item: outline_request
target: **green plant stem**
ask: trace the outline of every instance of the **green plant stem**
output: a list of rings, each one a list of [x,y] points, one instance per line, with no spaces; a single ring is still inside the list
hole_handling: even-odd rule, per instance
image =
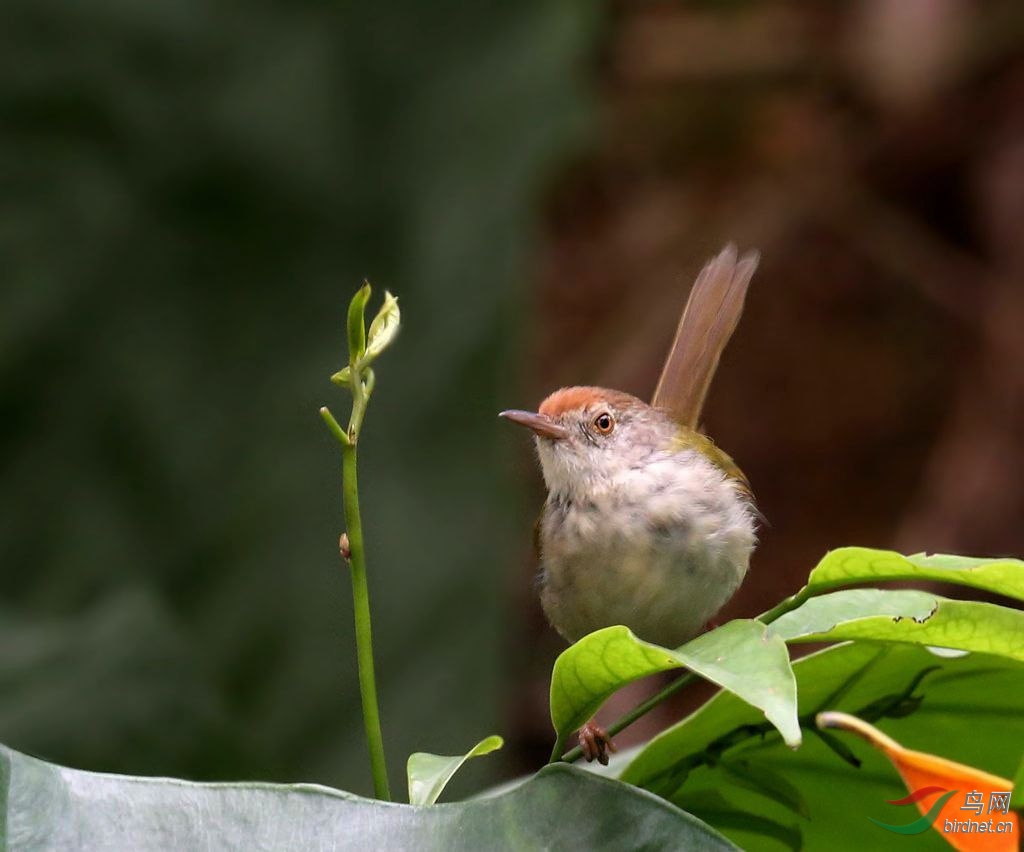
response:
[[[658,693],[645,701],[618,719],[606,729],[608,736],[613,737],[668,699],[701,678],[692,672],[686,672]],[[797,608],[813,596],[806,586],[796,594],[784,600],[770,610],[758,616],[757,620],[765,624],[769,624],[784,614]],[[561,761],[572,763],[579,759],[583,753],[582,748],[578,746],[558,757],[559,752],[564,745],[564,736],[556,742],[550,763]]]
[[[806,586],[797,593],[785,599],[768,611],[757,616],[756,620],[768,625],[783,615],[800,607],[815,594],[825,590],[819,589],[812,593],[809,587]]]
[[[350,302],[347,317],[349,365],[330,377],[335,384],[348,387],[352,395],[352,406],[348,429],[344,430],[326,407],[321,408],[320,413],[328,428],[342,446],[343,501],[346,530],[339,544],[351,574],[359,682],[364,725],[376,798],[391,801],[383,743],[375,674],[368,584],[358,490],[356,449],[366,408],[375,384],[375,375],[369,364],[387,345],[396,332],[399,319],[397,300],[386,293],[385,304],[370,327],[370,338],[368,342],[365,321],[365,308],[371,292],[369,283],[365,282]],[[368,343],[374,352],[366,352]]]
[[[700,679],[694,672],[686,672],[662,690],[621,717],[606,729],[608,736],[613,737],[669,698],[681,691],[690,684]],[[556,753],[560,750],[560,744],[556,743],[556,750],[550,763],[560,761],[572,763],[579,759],[583,753],[582,748],[578,746],[558,758]]]
[[[561,761],[574,762],[568,759],[568,756],[571,752],[563,756],[562,753],[568,735],[564,732],[557,735],[555,744],[554,744],[551,755],[548,762],[550,764]],[[582,755],[582,749],[578,747],[572,751],[579,751]]]
[[[344,446],[350,443],[347,433],[340,426],[328,408],[325,406],[320,409],[321,416],[334,437]]]
[[[387,801],[391,800],[384,753],[373,657],[370,606],[358,492],[356,443],[343,443],[343,490],[345,519],[351,552],[350,569],[352,583],[359,681],[364,722],[376,798]],[[348,438],[353,437],[351,427]]]

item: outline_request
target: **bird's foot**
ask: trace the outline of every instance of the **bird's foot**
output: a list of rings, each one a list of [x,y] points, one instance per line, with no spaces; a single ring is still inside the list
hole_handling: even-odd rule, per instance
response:
[[[596,759],[603,765],[608,765],[609,759],[609,752],[615,753],[617,749],[615,745],[604,729],[598,725],[594,720],[590,720],[580,728],[578,733],[580,746],[587,761],[592,762]]]

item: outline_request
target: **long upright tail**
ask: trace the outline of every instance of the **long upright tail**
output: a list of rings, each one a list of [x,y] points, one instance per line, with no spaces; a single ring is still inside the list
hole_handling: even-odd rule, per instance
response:
[[[696,429],[706,396],[721,355],[740,319],[748,286],[759,262],[759,254],[753,250],[738,258],[736,246],[730,243],[704,266],[693,286],[653,397],[652,404],[669,412],[680,424]]]

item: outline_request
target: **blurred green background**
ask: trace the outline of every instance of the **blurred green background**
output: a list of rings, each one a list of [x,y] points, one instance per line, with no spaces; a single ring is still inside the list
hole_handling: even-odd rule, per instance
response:
[[[339,451],[316,415],[325,402],[341,417],[347,403],[327,377],[344,362],[344,307],[363,277],[401,297],[404,332],[380,363],[360,459],[383,718],[395,789],[411,750],[457,753],[491,732],[510,739],[506,751],[469,769],[468,784],[534,767],[551,749],[545,686],[560,641],[544,626],[531,589],[530,516],[542,497],[527,441],[494,418],[500,408],[530,406],[559,383],[605,383],[648,396],[694,271],[729,238],[761,247],[765,260],[706,413],[709,430],[744,466],[770,522],[748,583],[723,617],[757,613],[794,588],[825,549],[845,544],[1024,554],[1024,351],[1024,249],[1024,22],[1018,0],[818,3],[734,2],[226,3],[8,0],[0,36],[0,742],[73,767],[198,778],[315,781],[367,793],[348,586],[335,546],[341,527]]]
[[[0,303],[0,739],[16,748],[79,767],[191,777],[321,781],[361,792],[370,789],[360,723],[348,580],[339,564],[340,454],[316,413],[325,402],[347,417],[347,400],[327,379],[347,359],[343,313],[363,277],[398,294],[406,317],[400,344],[387,354],[366,426],[362,478],[384,721],[396,786],[409,751],[456,752],[503,726],[498,689],[509,570],[517,555],[507,472],[510,465],[495,449],[509,342],[530,283],[524,263],[543,177],[571,148],[588,115],[579,69],[594,25],[586,3],[212,4],[166,0],[142,4],[105,0],[80,6],[33,1],[8,3],[1,28]]]

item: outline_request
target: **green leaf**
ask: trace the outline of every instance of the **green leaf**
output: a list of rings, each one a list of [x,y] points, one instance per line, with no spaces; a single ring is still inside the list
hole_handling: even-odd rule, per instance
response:
[[[481,741],[464,755],[444,756],[420,752],[410,755],[407,765],[407,773],[410,805],[427,805],[434,804],[449,781],[467,760],[473,757],[483,756],[501,748],[504,742],[501,737],[494,735]]]
[[[365,321],[365,308],[371,294],[371,287],[367,281],[362,286],[353,297],[349,305],[347,321],[347,328],[349,351],[349,360],[350,366],[358,363],[365,353],[366,344]]]
[[[901,695],[916,682],[915,693],[923,698],[919,710],[907,717],[874,719],[873,723],[909,748],[930,752],[1007,777],[1013,777],[1019,758],[1018,744],[1024,742],[1024,714],[1020,713],[1024,665],[1005,658],[976,654],[954,659],[939,659],[922,646],[898,644],[847,643],[807,656],[792,665],[798,684],[800,717],[808,725],[818,710],[836,709],[860,715],[863,707],[878,706],[883,698]],[[806,849],[832,849],[841,837],[844,849],[877,848],[885,842],[884,832],[868,820],[869,815],[884,821],[892,812],[884,800],[904,797],[906,790],[888,760],[860,742],[851,743],[863,765],[855,770],[812,735],[797,752],[786,747],[752,709],[729,692],[721,692],[684,720],[651,740],[621,774],[622,780],[656,791],[687,808],[693,797],[705,791],[722,791],[728,782],[721,767],[741,760],[781,775],[801,793],[811,820],[800,825]],[[733,806],[785,825],[791,809],[754,792],[730,786],[727,793]],[[698,813],[744,848],[768,848],[709,812]],[[915,844],[924,849],[948,849],[935,831]],[[716,758],[714,765],[699,762],[706,753]],[[920,674],[938,665],[942,668],[919,680]]]
[[[770,625],[769,631],[787,641],[807,642],[853,639],[912,643],[998,655],[1024,661],[1024,612],[988,603],[947,599],[927,592],[911,590],[856,589],[840,591],[812,598],[795,610],[780,617]]]
[[[652,739],[622,772],[622,780],[645,787],[662,789],[659,780],[673,775],[679,766],[690,763],[691,759],[710,750],[717,752],[716,744],[733,732],[758,725],[763,721],[755,710],[731,693],[724,692],[716,695],[688,717]],[[798,685],[798,713],[804,715],[822,709],[822,703],[838,693],[844,686],[872,668],[889,653],[887,648],[848,644],[835,649],[831,658],[828,651],[810,655],[794,663],[792,669]],[[925,653],[933,665],[935,659]]]
[[[513,790],[491,798],[427,808],[377,802],[317,785],[231,784],[201,784],[166,778],[140,778],[87,772],[59,767],[0,746],[0,820],[0,848],[24,850],[75,848],[99,852],[146,852],[173,849],[354,849],[480,850],[495,847],[496,841],[508,848],[601,848],[628,827],[631,844],[637,847],[732,850],[736,848],[720,834],[680,809],[645,792],[565,765],[549,766]]]
[[[1011,808],[1019,812],[1024,812],[1024,755],[1022,755],[1019,766],[1014,777],[1014,784],[1011,799]]]
[[[385,290],[385,297],[382,305],[369,328],[365,354],[362,360],[364,364],[369,364],[379,356],[393,341],[399,330],[400,324],[400,311],[397,298]]]
[[[814,593],[856,583],[903,580],[937,581],[962,585],[1024,600],[1024,561],[1016,559],[967,557],[950,555],[932,555],[920,554],[905,556],[892,551],[855,547],[846,547],[829,552],[812,571],[808,579],[808,589]]]
[[[332,383],[342,387],[348,387],[351,383],[351,370],[350,366],[346,366],[330,376],[330,379]]]
[[[630,682],[654,673],[685,667],[730,691],[760,710],[782,733],[787,743],[794,746],[800,744],[800,731],[796,716],[796,686],[784,643],[768,632],[763,624],[752,620],[735,620],[696,638],[674,651],[640,640],[625,626],[613,626],[589,634],[561,654],[555,662],[551,684],[551,713],[554,727],[560,737],[576,729],[590,718],[610,695]]]
[[[743,848],[763,848],[765,838],[773,839],[787,849],[799,852],[803,847],[802,835],[798,826],[777,821],[739,807],[715,790],[703,790],[691,795],[681,795],[675,803],[704,821],[729,831],[744,841]],[[756,846],[749,841],[756,840]]]
[[[746,761],[722,762],[722,771],[730,782],[766,797],[780,804],[801,817],[810,818],[806,802],[801,792],[781,774],[763,766]]]

